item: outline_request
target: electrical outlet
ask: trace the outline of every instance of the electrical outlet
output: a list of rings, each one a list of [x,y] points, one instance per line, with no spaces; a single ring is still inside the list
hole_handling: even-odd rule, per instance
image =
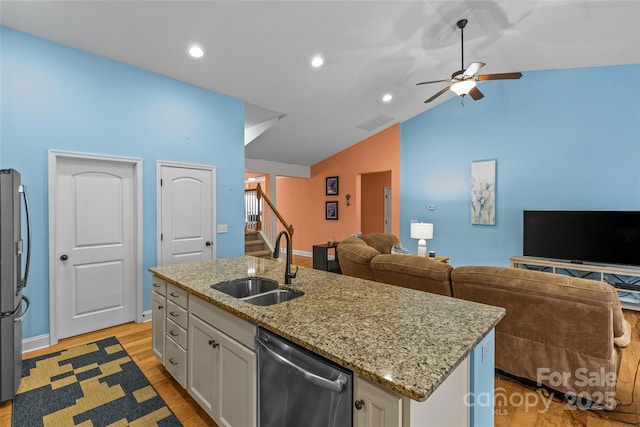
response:
[[[484,362],[487,357],[488,357],[490,348],[490,341],[488,341],[484,343],[482,347],[482,361]]]

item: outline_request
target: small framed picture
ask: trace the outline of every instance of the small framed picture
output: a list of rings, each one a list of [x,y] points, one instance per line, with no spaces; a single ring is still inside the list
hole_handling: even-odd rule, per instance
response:
[[[332,177],[327,177],[326,180],[326,195],[338,195],[338,178],[339,177],[336,176]]]
[[[325,216],[326,220],[338,220],[338,202],[336,201],[328,201],[326,202],[325,203]]]

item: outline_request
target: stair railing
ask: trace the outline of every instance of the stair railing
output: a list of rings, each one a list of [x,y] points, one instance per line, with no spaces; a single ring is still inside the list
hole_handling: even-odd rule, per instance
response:
[[[293,241],[294,229],[292,225],[288,224],[269,198],[263,191],[259,183],[255,189],[245,189],[245,229],[251,231],[256,231],[260,233],[268,246],[273,250],[275,243],[275,238],[280,231],[285,230],[289,233],[291,247],[287,249],[290,257],[293,251]]]

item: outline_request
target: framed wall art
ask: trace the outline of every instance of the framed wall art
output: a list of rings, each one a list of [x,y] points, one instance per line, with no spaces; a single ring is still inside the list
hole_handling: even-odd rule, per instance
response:
[[[490,225],[495,225],[495,220],[496,198],[495,192],[496,176],[496,160],[489,160],[485,161],[478,161],[472,162],[471,169],[471,224]]]
[[[336,201],[328,201],[326,202],[325,203],[325,219],[328,220],[338,220],[338,202]]]
[[[338,195],[338,178],[339,177],[336,176],[332,177],[327,177],[326,180],[326,195]]]

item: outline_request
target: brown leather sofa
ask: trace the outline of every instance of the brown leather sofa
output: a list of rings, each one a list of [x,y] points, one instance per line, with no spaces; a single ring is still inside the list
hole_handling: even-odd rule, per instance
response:
[[[615,390],[623,349],[629,344],[631,337],[630,326],[624,318],[616,289],[605,283],[550,273],[505,267],[468,266],[455,268],[451,273],[453,297],[502,307],[508,311],[496,328],[496,340],[495,361],[496,368],[515,376],[527,379],[578,398],[583,397],[608,409],[615,408]]]
[[[382,237],[378,234],[346,239],[338,245],[339,260],[343,274],[506,308],[507,314],[496,327],[495,367],[506,373],[550,388],[602,406],[607,409],[615,408],[615,389],[623,348],[630,343],[630,327],[624,318],[616,290],[610,285],[592,280],[574,278],[558,274],[505,267],[471,266],[453,268],[449,265],[424,257],[390,254],[391,247],[399,242],[395,236],[385,234],[384,243],[366,244]]]
[[[339,243],[338,248],[340,266],[343,274],[351,276],[447,296],[452,296],[450,277],[453,268],[448,264],[433,260],[427,257],[411,256],[390,253],[393,245],[400,245],[398,238],[392,234],[372,233],[359,237],[351,237]]]

